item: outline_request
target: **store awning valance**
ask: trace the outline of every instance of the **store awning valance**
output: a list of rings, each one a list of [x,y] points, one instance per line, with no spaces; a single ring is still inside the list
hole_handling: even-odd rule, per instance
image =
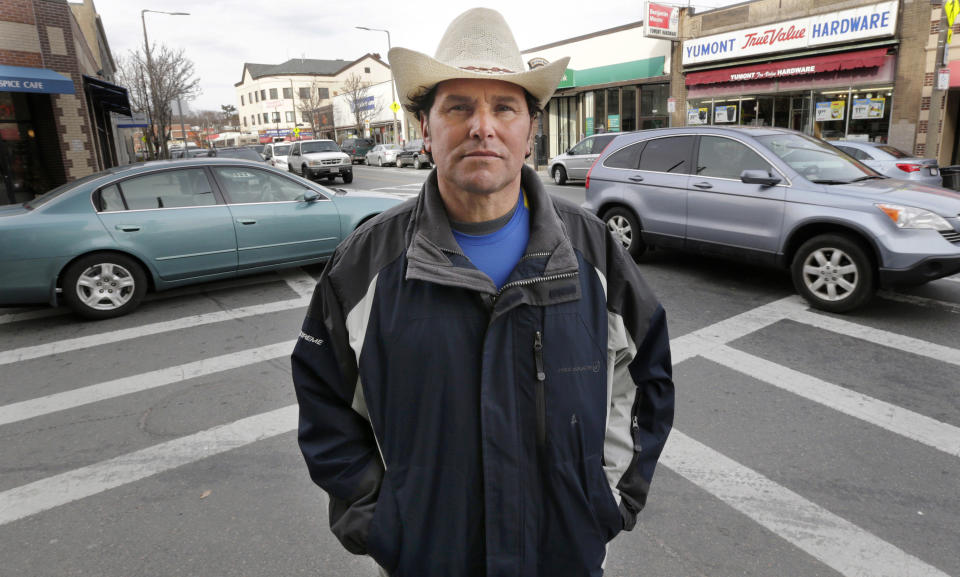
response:
[[[50,69],[22,67],[16,66],[0,65],[0,91],[57,94],[74,94],[75,90],[73,82],[70,78]]]
[[[733,82],[747,82],[755,80],[769,80],[843,70],[880,67],[884,64],[888,49],[885,47],[851,52],[795,59],[791,59],[745,66],[716,69],[686,73],[685,82],[687,86]]]
[[[83,80],[85,89],[95,104],[105,110],[127,116],[132,116],[127,88],[117,85],[95,78],[84,75]]]

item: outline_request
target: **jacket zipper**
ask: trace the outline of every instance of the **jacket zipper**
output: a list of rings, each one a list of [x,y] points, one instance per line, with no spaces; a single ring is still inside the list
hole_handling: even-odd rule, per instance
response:
[[[514,281],[504,284],[492,298],[492,302],[495,304],[497,299],[499,298],[506,289],[521,286],[527,286],[538,283],[569,278],[573,278],[578,276],[579,272],[563,273],[547,276],[524,279]]]
[[[544,389],[546,376],[544,371],[542,355],[542,333],[536,330],[534,344],[534,355],[536,371],[536,386],[535,390],[537,417],[536,423],[537,429],[537,441],[539,447],[545,445],[546,427],[545,389]]]

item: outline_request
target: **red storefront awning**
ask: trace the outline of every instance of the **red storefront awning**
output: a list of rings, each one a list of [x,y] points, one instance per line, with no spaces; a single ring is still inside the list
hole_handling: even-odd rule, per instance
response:
[[[844,70],[879,67],[884,63],[888,48],[876,48],[867,50],[787,60],[744,66],[686,73],[685,84],[689,86],[733,82],[747,82],[755,80],[766,80]]]

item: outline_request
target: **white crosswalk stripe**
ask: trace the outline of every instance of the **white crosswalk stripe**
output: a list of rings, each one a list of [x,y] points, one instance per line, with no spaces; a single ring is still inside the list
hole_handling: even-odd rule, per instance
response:
[[[674,365],[699,357],[854,418],[960,458],[960,428],[822,380],[736,349],[733,342],[786,320],[954,365],[960,365],[960,350],[812,311],[800,298],[790,296],[747,311],[671,340]],[[945,576],[943,572],[889,542],[823,508],[761,474],[675,429],[668,442],[661,463],[719,500],[846,577]],[[294,405],[252,416],[0,492],[0,526],[182,466],[296,430],[298,408]],[[204,377],[289,355],[295,342],[285,341],[134,375],[0,407],[0,427],[184,381]],[[180,318],[174,320],[14,349],[0,352],[0,366],[142,337],[308,306],[316,280],[299,269],[278,274],[300,298]],[[47,311],[18,311],[0,319],[0,323],[42,318]],[[420,184],[410,184],[406,190],[419,190]]]

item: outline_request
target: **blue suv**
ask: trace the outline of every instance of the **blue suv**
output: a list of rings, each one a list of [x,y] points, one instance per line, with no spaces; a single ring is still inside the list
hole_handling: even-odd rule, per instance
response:
[[[889,178],[880,174],[827,143],[795,131],[775,128],[687,127],[622,133],[607,146],[587,176],[585,206],[605,221],[611,232],[636,259],[651,247],[678,248],[789,268],[796,290],[815,308],[835,312],[847,312],[867,302],[879,287],[920,284],[960,272],[960,194],[947,189]]]

